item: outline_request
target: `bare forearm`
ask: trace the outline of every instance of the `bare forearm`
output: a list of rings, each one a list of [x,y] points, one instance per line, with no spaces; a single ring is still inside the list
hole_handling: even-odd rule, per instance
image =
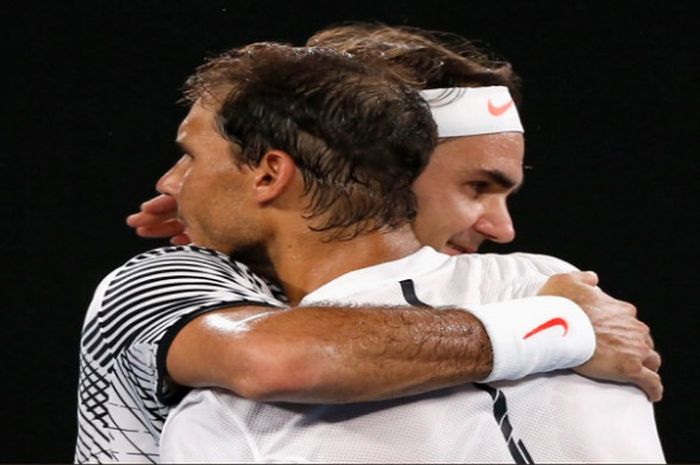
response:
[[[258,400],[315,403],[342,403],[392,398],[415,394],[483,379],[492,369],[492,354],[489,339],[479,320],[463,310],[406,307],[388,308],[370,308],[307,307],[269,313],[238,327],[235,333],[220,332],[208,343],[216,343],[216,337],[227,338],[228,350],[218,359],[216,369],[209,369],[207,379],[200,375],[196,384],[179,379],[185,384],[214,385],[232,390],[242,396]]]
[[[270,353],[279,355],[280,366],[271,368],[271,373],[279,374],[278,390],[267,392],[263,399],[302,402],[340,403],[383,399],[415,394],[482,379],[491,372],[492,358],[490,342],[479,320],[463,310],[401,308],[376,310],[325,308],[307,308],[292,310],[261,321],[256,326],[255,337],[263,338],[271,342],[249,346],[267,352],[257,356],[268,357]]]

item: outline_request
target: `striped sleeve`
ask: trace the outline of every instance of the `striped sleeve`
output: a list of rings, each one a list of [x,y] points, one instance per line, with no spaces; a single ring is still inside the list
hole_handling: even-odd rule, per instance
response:
[[[102,354],[106,356],[108,351],[117,354],[124,353],[127,361],[143,373],[148,373],[152,379],[138,380],[144,389],[154,388],[162,402],[168,403],[170,393],[164,389],[163,376],[165,372],[164,362],[167,349],[161,342],[169,344],[178,330],[194,318],[209,310],[237,305],[280,305],[265,282],[251,272],[246,266],[233,261],[227,257],[212,250],[190,246],[158,249],[136,257],[127,263],[113,278],[106,289],[98,318],[102,336]]]
[[[179,330],[195,317],[212,310],[240,305],[256,305],[284,307],[269,285],[246,267],[215,251],[193,246],[180,246],[156,249],[135,257],[106,277],[98,287],[85,320],[81,342],[79,393],[79,425],[76,461],[90,461],[135,460],[136,456],[151,461],[157,451],[157,438],[170,405],[176,403],[183,393],[166,381],[165,359],[169,345]]]

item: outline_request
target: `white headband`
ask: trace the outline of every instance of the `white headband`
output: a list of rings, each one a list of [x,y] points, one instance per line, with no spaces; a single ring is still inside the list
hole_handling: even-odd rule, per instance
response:
[[[524,132],[517,110],[507,87],[503,86],[491,86],[489,87],[469,87],[430,89],[421,91],[421,95],[429,105],[438,129],[438,137],[444,137],[467,136],[505,132]]]

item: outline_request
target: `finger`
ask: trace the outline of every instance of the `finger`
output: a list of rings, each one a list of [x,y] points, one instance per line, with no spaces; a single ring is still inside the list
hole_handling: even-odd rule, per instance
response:
[[[145,212],[156,214],[173,212],[177,211],[177,203],[174,197],[167,195],[162,194],[151,199],[141,204],[141,210]]]
[[[128,226],[135,228],[147,226],[153,226],[173,220],[177,219],[177,210],[168,212],[156,214],[142,211],[128,216],[126,222]]]
[[[649,355],[643,360],[643,365],[647,368],[657,373],[662,363],[661,357],[659,353],[655,351],[651,351]]]
[[[171,220],[154,225],[145,226],[136,228],[136,232],[140,237],[149,238],[163,238],[175,236],[184,233],[184,226],[178,220]]]
[[[657,402],[661,400],[663,396],[663,385],[660,376],[655,372],[647,368],[643,368],[638,378],[633,382],[645,392],[650,401]]]
[[[598,276],[595,272],[591,271],[582,271],[578,272],[572,273],[573,274],[584,283],[592,286],[596,286],[599,281]]]
[[[645,336],[645,342],[649,348],[654,349],[655,345],[650,333],[647,333]]]
[[[598,277],[596,273],[592,271],[574,271],[565,273],[557,274],[551,277],[552,280],[556,279],[566,284],[583,284],[592,286],[596,286],[598,282]]]
[[[187,234],[183,233],[181,234],[177,234],[170,238],[170,240],[171,244],[176,245],[186,245],[191,243],[191,240]]]
[[[152,216],[143,212],[138,212],[128,216],[126,219],[126,224],[133,228],[136,228],[142,225],[151,221],[150,218]]]

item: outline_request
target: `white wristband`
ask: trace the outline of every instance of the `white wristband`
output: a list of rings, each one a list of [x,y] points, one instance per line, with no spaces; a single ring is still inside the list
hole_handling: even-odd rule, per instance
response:
[[[566,298],[554,296],[537,296],[494,304],[470,306],[469,311],[481,321],[490,339],[493,353],[493,368],[488,377],[480,382],[488,382],[520,379],[530,374],[574,367],[586,362],[594,353],[596,344],[596,337],[589,319],[577,304]]]

